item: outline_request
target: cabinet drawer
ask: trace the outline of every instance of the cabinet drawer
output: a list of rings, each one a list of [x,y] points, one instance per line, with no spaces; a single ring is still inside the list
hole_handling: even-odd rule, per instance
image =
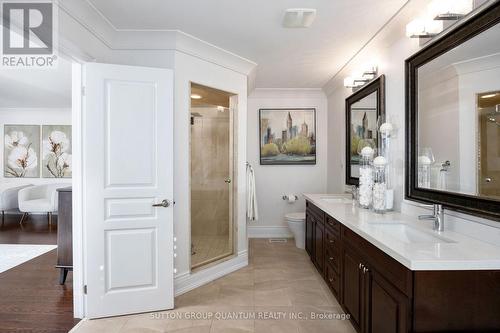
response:
[[[411,271],[388,255],[345,226],[341,226],[341,233],[344,246],[349,246],[362,254],[365,261],[375,270],[382,273],[387,280],[406,295],[410,297],[412,296],[412,275]]]
[[[341,259],[340,254],[340,249],[339,249],[335,247],[326,248],[325,259],[326,264],[332,266],[338,273],[340,270],[340,263]]]
[[[340,248],[340,239],[339,234],[335,233],[332,229],[328,227],[328,224],[327,227],[325,229],[325,248]]]
[[[318,222],[322,224],[324,224],[324,212],[313,204],[308,201],[306,203],[306,213],[311,216]]]
[[[332,266],[327,264],[325,268],[325,278],[328,285],[336,296],[339,297],[340,293],[340,276],[337,272]]]
[[[338,221],[331,217],[327,215],[326,218],[326,225],[327,225],[332,228],[332,229],[336,234],[340,236],[341,228],[340,229],[340,224]]]

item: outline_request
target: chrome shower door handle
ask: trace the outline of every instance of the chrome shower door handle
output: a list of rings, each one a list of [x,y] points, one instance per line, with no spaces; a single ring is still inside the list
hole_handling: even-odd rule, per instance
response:
[[[165,208],[170,206],[170,202],[166,199],[165,199],[160,203],[154,204],[151,206],[156,207],[165,207]]]

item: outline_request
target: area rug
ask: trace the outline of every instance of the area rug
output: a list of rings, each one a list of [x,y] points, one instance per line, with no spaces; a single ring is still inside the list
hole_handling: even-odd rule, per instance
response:
[[[39,245],[17,244],[0,244],[0,273],[1,273],[12,268],[32,259],[50,251],[58,247],[55,245]]]

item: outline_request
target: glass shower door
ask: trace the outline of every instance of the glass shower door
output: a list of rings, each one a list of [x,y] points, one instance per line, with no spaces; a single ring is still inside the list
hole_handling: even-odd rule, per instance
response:
[[[192,246],[191,267],[196,268],[221,259],[233,254],[232,219],[232,136],[232,116],[229,108],[221,105],[209,105],[210,90],[205,89],[200,94],[205,100],[205,105],[193,105],[191,109],[191,234]]]

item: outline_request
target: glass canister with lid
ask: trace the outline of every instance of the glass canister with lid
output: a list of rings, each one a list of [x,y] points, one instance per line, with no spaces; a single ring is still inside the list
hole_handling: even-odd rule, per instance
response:
[[[358,198],[360,207],[367,209],[371,207],[372,201],[372,193],[374,180],[373,167],[374,148],[367,146],[361,150],[361,156],[359,174],[359,181]]]
[[[372,207],[373,205],[373,210],[377,213],[384,213],[387,208],[386,204],[387,180],[387,163],[386,158],[382,156],[379,156],[375,158],[373,163],[374,167],[374,177]]]

